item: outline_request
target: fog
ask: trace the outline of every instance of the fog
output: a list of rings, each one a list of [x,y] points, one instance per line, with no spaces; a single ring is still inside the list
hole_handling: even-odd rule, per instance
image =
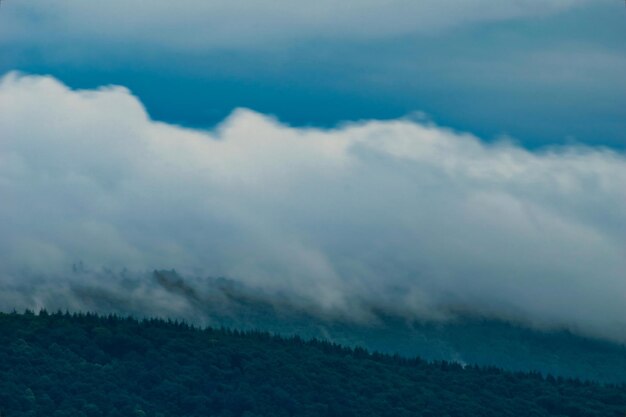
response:
[[[268,116],[244,109],[237,110],[213,131],[194,130],[150,120],[140,101],[121,86],[74,92],[51,77],[9,74],[0,83],[0,308],[63,308],[173,314],[201,311],[210,277],[228,277],[246,288],[247,293],[277,299],[323,315],[369,321],[376,311],[419,320],[445,320],[462,314],[511,320],[538,327],[565,328],[581,334],[626,342],[626,156],[618,151],[572,145],[529,152],[507,137],[491,145],[470,134],[411,119],[348,122],[334,129],[292,128]],[[191,281],[171,284],[154,281],[153,269],[175,269]]]

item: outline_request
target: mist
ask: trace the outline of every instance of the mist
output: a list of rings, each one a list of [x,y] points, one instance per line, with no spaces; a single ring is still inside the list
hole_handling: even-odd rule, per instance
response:
[[[205,290],[215,283],[206,277],[227,277],[243,286],[247,294],[282,301],[322,315],[369,321],[376,311],[419,320],[446,320],[464,314],[516,321],[530,326],[568,329],[579,334],[626,342],[626,156],[619,151],[575,145],[528,151],[508,137],[490,145],[471,134],[408,118],[389,121],[350,121],[332,129],[290,127],[271,117],[245,109],[236,110],[212,131],[195,130],[151,120],[140,101],[122,86],[83,91],[72,90],[51,77],[12,74],[0,82],[0,309],[29,308],[110,310],[149,314],[198,314],[208,299]],[[191,281],[155,282],[152,270],[174,269]]]

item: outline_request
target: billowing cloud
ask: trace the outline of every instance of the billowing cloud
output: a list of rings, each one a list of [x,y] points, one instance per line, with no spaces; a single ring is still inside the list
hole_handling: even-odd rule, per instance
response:
[[[121,42],[126,45],[137,44],[190,49],[245,47],[267,47],[269,43],[287,43],[294,40],[319,39],[378,39],[417,33],[431,33],[466,24],[484,21],[494,21],[551,14],[590,2],[590,0],[525,0],[510,2],[491,0],[451,0],[443,2],[436,0],[356,0],[340,2],[325,0],[311,1],[267,0],[249,1],[215,0],[208,2],[193,0],[180,0],[175,3],[165,0],[111,0],[104,2],[88,2],[77,0],[60,0],[49,3],[36,0],[21,0],[5,7],[2,13],[9,14],[8,23],[0,28],[0,39],[10,42],[19,39],[41,39],[41,33],[47,33],[47,44],[59,40],[81,43],[85,41]]]
[[[72,265],[81,261],[93,268],[140,271],[171,267],[193,276],[225,276],[331,314],[365,317],[373,309],[413,318],[439,319],[462,313],[516,320],[532,325],[564,327],[583,333],[626,342],[626,158],[621,152],[574,146],[530,152],[506,140],[489,146],[475,136],[412,120],[374,121],[346,124],[334,129],[293,128],[251,110],[237,110],[213,131],[192,130],[151,120],[138,100],[121,86],[75,92],[50,77],[10,75],[0,81],[0,274],[2,310],[25,304],[20,287],[29,288],[29,300],[46,300],[45,294],[73,283],[66,276]],[[163,294],[136,289],[121,295],[141,303],[168,306]],[[105,275],[96,285],[115,288]]]

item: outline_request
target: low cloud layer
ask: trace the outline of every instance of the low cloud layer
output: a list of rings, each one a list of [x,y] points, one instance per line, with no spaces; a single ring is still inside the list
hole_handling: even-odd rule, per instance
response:
[[[410,120],[358,122],[330,130],[293,128],[250,110],[237,110],[211,133],[151,121],[139,101],[121,86],[92,91],[73,91],[51,78],[11,74],[0,81],[0,277],[2,310],[37,302],[46,307],[47,295],[78,282],[83,274],[70,274],[72,265],[81,262],[93,269],[144,271],[170,267],[190,276],[225,276],[327,313],[364,318],[375,309],[411,318],[442,319],[461,313],[514,320],[531,325],[567,328],[585,334],[626,342],[626,157],[621,153],[598,148],[567,147],[531,152],[506,141],[489,146],[472,135]],[[136,289],[119,295],[121,299],[156,308],[177,308],[164,292]],[[124,285],[102,272],[86,285],[119,291]],[[78,300],[56,299],[53,306],[77,307]]]
[[[268,43],[283,44],[296,40],[319,39],[351,40],[388,38],[411,34],[430,34],[467,24],[548,15],[585,4],[590,4],[592,0],[525,0],[510,2],[494,0],[449,0],[445,2],[434,0],[355,0],[340,2],[325,0],[312,1],[266,0],[249,1],[215,0],[208,2],[193,0],[178,0],[174,7],[171,1],[110,0],[105,2],[87,2],[79,0],[59,0],[52,2],[36,0],[21,0],[7,4],[2,13],[10,16],[0,28],[0,39],[9,42],[30,39],[40,39],[43,32],[47,33],[47,45],[56,40],[71,41],[75,46],[89,40],[88,45],[96,42],[134,44],[197,50],[217,48],[266,48]]]

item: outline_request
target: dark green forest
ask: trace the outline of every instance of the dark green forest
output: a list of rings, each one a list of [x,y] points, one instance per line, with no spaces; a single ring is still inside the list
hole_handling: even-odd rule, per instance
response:
[[[278,416],[429,416],[433,417],[490,416],[570,416],[623,417],[626,413],[626,385],[605,385],[532,373],[510,372],[491,367],[462,366],[456,363],[427,361],[369,352],[360,348],[347,348],[324,341],[305,341],[297,337],[285,338],[258,332],[192,327],[185,323],[160,320],[143,320],[86,314],[49,313],[0,314],[0,412],[3,417],[32,416],[109,416]]]

